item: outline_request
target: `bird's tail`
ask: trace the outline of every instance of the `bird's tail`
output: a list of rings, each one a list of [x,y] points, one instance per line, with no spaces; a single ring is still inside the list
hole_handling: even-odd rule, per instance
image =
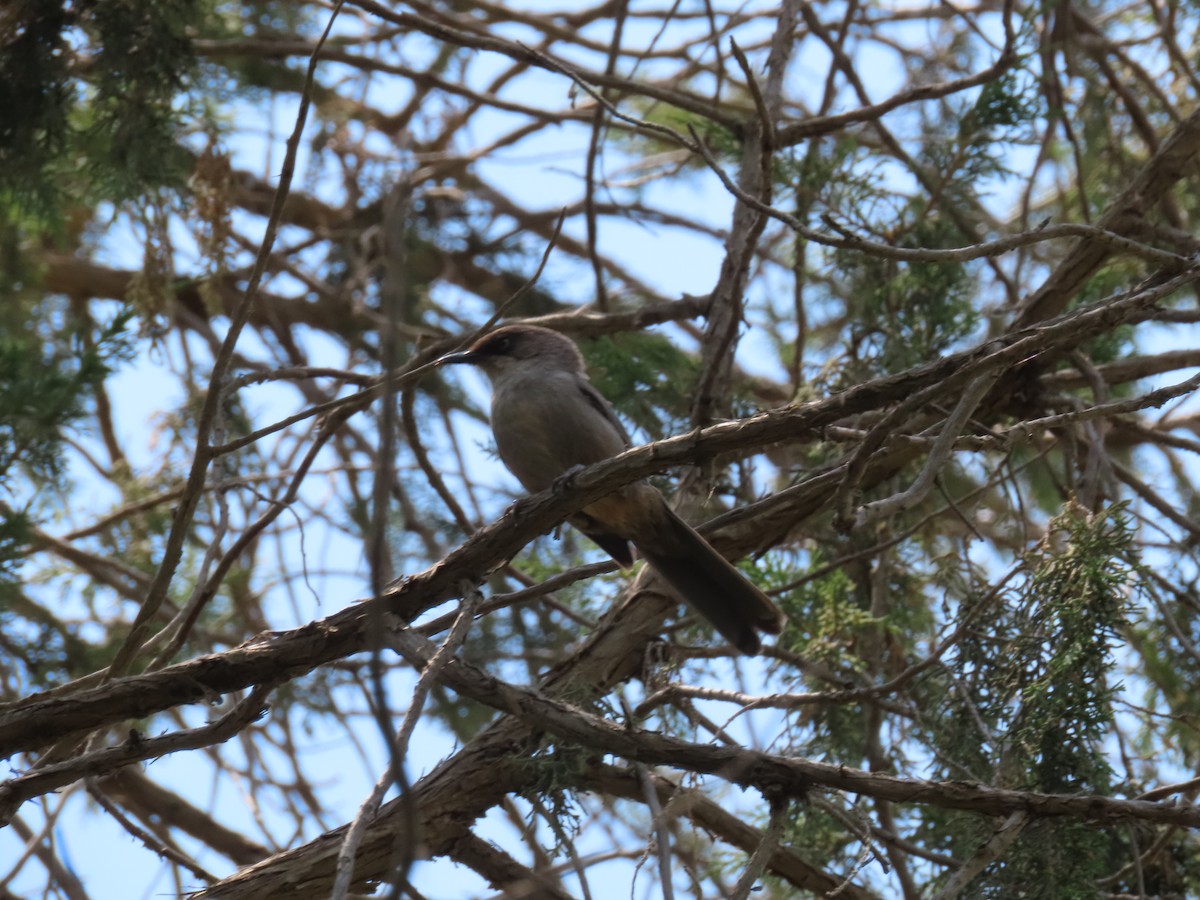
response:
[[[639,535],[635,543],[642,557],[693,609],[705,618],[740,651],[749,655],[756,655],[761,647],[758,631],[779,635],[786,621],[784,614],[762,591],[751,583],[729,562],[664,503],[662,516],[658,516],[651,534]]]

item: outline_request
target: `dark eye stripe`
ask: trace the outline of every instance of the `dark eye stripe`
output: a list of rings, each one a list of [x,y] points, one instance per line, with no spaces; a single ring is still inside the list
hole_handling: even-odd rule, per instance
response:
[[[494,354],[502,354],[509,350],[511,343],[511,338],[507,335],[503,335],[489,340],[481,349],[482,352]]]

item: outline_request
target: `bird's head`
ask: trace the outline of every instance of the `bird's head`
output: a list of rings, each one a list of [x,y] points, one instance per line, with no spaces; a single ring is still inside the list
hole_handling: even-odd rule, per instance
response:
[[[515,371],[566,371],[576,373],[584,373],[584,360],[575,344],[570,338],[549,329],[528,325],[507,325],[480,337],[465,350],[445,355],[436,361],[438,365],[463,364],[475,365],[485,372],[493,381]]]

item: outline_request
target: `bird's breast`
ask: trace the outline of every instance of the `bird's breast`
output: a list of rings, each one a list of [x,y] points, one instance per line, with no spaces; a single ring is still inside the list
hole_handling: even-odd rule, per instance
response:
[[[553,374],[547,376],[513,379],[495,387],[491,412],[492,427],[501,460],[528,491],[546,490],[563,473],[577,466],[586,466],[617,455],[625,448],[624,439],[609,420],[590,404],[581,392],[575,376],[564,377]]]

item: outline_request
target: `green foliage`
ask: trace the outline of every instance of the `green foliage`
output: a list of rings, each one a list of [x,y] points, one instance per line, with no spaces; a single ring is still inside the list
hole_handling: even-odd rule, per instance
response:
[[[829,814],[812,805],[797,803],[792,806],[792,814],[788,820],[784,831],[785,841],[788,846],[801,849],[803,857],[829,871],[851,870],[857,855],[858,839],[854,831],[847,827],[846,820]],[[865,831],[869,821],[856,806],[847,810],[850,820],[857,820]],[[831,797],[827,801],[836,806],[844,806],[841,798]],[[796,895],[785,891],[781,894],[768,894],[767,896],[791,897]],[[736,861],[744,867],[746,858],[742,857]]]
[[[0,107],[6,111],[0,122],[0,208],[35,216],[45,224],[53,224],[58,207],[67,199],[89,196],[120,201],[137,196],[148,187],[182,182],[188,159],[178,143],[180,112],[176,102],[195,63],[187,31],[199,21],[203,9],[197,0],[101,0],[67,9],[63,3],[22,0],[10,16],[17,37],[0,56]]]
[[[973,331],[980,318],[974,302],[975,282],[968,265],[955,262],[901,262],[855,251],[840,251],[833,255],[835,264],[848,281],[845,293],[855,355],[875,371],[892,372],[906,369],[940,355]],[[952,247],[958,240],[958,229],[945,218],[924,218],[917,222],[900,242],[903,246],[928,247]]]
[[[974,106],[963,118],[963,131],[972,134],[994,135],[996,130],[1026,126],[1042,113],[1041,95],[1031,73],[1023,69],[1011,69],[982,87]]]
[[[74,658],[80,667],[86,667],[84,648],[54,616],[26,599],[17,574],[32,536],[33,523],[27,510],[13,506],[23,486],[36,491],[39,486],[56,482],[62,469],[63,430],[80,417],[92,389],[106,378],[113,363],[129,354],[128,312],[117,316],[89,345],[69,333],[43,343],[32,334],[9,333],[0,335],[0,631],[4,636],[4,651],[21,662],[27,676],[37,684],[46,684]]]
[[[79,340],[56,339],[43,345],[31,336],[0,335],[0,489],[9,489],[14,467],[18,466],[34,481],[48,481],[59,473],[62,428],[80,415],[89,390],[103,381],[115,361],[126,357],[132,348],[127,330],[131,314],[123,311],[104,328],[90,347]]]
[[[922,122],[919,164],[922,180],[906,203],[898,199],[893,183],[861,160],[855,147],[843,144],[817,165],[810,153],[796,174],[799,186],[811,185],[833,209],[855,211],[853,224],[873,240],[906,248],[949,249],[976,241],[974,219],[982,184],[1009,176],[1006,164],[1009,133],[1023,128],[1036,118],[1040,108],[1036,82],[1024,70],[1016,69],[983,86],[971,106],[963,110],[949,106]],[[943,354],[974,332],[981,321],[976,288],[978,263],[942,261],[898,261],[855,250],[838,250],[829,255],[832,265],[845,281],[836,289],[848,322],[851,355],[865,365],[843,373],[848,380],[903,370]]]
[[[68,135],[67,120],[72,100],[68,82],[68,47],[64,35],[69,19],[63,0],[16,0],[5,13],[6,23],[14,23],[11,35],[6,37],[0,57],[0,123],[0,208],[9,214],[20,203],[43,209],[51,204],[55,186],[45,175],[49,167],[64,151]]]
[[[589,748],[543,740],[520,764],[527,773],[527,787],[519,793],[532,804],[529,819],[531,829],[536,828],[540,817],[549,827],[555,839],[554,844],[543,848],[553,859],[573,852],[572,842],[579,834],[587,816],[580,799],[577,787],[584,771],[596,758],[595,752]]]
[[[186,29],[196,22],[200,9],[196,0],[154,0],[148,3],[131,0],[103,0],[93,6],[87,28],[97,50],[92,76],[93,98],[82,112],[84,145],[92,178],[118,200],[135,197],[147,186],[171,183],[186,171],[186,157],[177,143],[178,117],[173,100],[185,85],[186,74],[195,63]]]
[[[1018,611],[1018,630],[1009,664],[1002,669],[1001,694],[1019,698],[1019,708],[1009,728],[1010,751],[1027,766],[1032,783],[1038,790],[1064,792],[1088,789],[1103,792],[1109,788],[1110,771],[1097,747],[1112,717],[1110,702],[1113,690],[1106,677],[1114,665],[1111,650],[1125,621],[1126,588],[1134,583],[1131,559],[1133,530],[1122,504],[1092,516],[1073,508],[1056,518],[1031,562],[1032,576],[1024,609]]]
[[[734,163],[740,156],[742,143],[737,135],[714,121],[698,114],[658,101],[649,102],[631,97],[628,104],[639,118],[650,123],[667,127],[687,137],[693,129],[699,139],[716,159]],[[620,145],[629,149],[636,155],[643,156],[678,150],[678,144],[657,138],[651,132],[631,132],[617,137]],[[707,163],[697,154],[686,163],[689,167],[698,171],[707,169]],[[751,102],[747,96],[746,103]]]
[[[1069,305],[1072,309],[1097,303],[1115,294],[1128,289],[1145,275],[1145,268],[1140,262],[1128,260],[1118,260],[1100,269],[1087,283]],[[1136,352],[1133,325],[1123,325],[1104,332],[1088,343],[1084,351],[1092,362],[1098,365],[1110,362]],[[1118,392],[1129,389],[1127,385],[1117,385],[1113,388]]]
[[[307,39],[314,19],[310,7],[288,2],[272,2],[259,3],[220,3],[214,15],[205,19],[201,26],[204,36],[209,39],[255,39],[266,40]],[[264,101],[278,92],[299,94],[306,80],[304,69],[286,57],[251,53],[220,60],[219,70],[214,67],[212,74],[221,79],[231,79],[243,95]],[[314,85],[314,100],[331,99],[337,96],[336,92],[327,92],[319,85]]]
[[[842,568],[836,568],[822,576],[806,581],[788,595],[785,608],[790,620],[778,642],[781,647],[838,673],[848,681],[866,671],[867,664],[858,651],[864,641],[870,642],[883,624],[863,606],[853,580]],[[832,702],[803,707],[789,723],[795,740],[803,742],[800,751],[805,755],[829,754],[834,758],[859,762],[864,744],[866,723],[860,707],[854,704]],[[829,827],[822,817],[813,817],[804,828],[806,839],[815,839]],[[818,553],[813,555],[809,570],[822,568],[826,560]],[[823,680],[810,684],[805,681],[803,689],[825,689],[830,685]],[[832,833],[828,837],[838,847],[843,843]]]
[[[995,596],[979,597],[964,605],[962,616],[973,616],[974,626],[959,645],[936,726],[951,778],[967,772],[986,782],[1023,789],[1060,793],[1111,792],[1111,772],[1100,747],[1113,718],[1109,675],[1115,664],[1111,650],[1125,621],[1128,589],[1137,587],[1133,529],[1122,504],[1093,515],[1070,507],[1052,522],[1042,543],[1026,558],[1027,578],[1022,589],[1009,592],[1010,606],[1003,606]],[[1094,878],[1112,868],[1107,833],[1082,824],[1047,821],[1030,825],[1002,864],[987,869],[977,883],[977,896],[1074,897],[1094,896]],[[990,826],[968,817],[955,818],[957,852],[966,855],[990,835]]]
[[[1182,643],[1166,617],[1158,620],[1147,620],[1134,630],[1134,639],[1144,659],[1144,674],[1152,686],[1147,690],[1146,705],[1149,709],[1163,708],[1172,713],[1165,717],[1146,717],[1135,745],[1140,752],[1153,755],[1158,742],[1165,740],[1183,756],[1186,765],[1195,765],[1200,758],[1200,700],[1194,687],[1200,679],[1200,664],[1190,651],[1191,647]],[[1186,601],[1165,596],[1159,600],[1164,612],[1172,618],[1176,627],[1182,629],[1184,641],[1195,642],[1197,633],[1195,585],[1185,586]]]
[[[125,312],[116,316],[89,345],[69,334],[57,336],[44,344],[30,334],[0,334],[0,493],[13,494],[15,480],[20,473],[35,484],[50,482],[61,472],[62,430],[80,416],[91,389],[103,381],[115,361],[127,357],[131,347],[128,326],[131,313]]]
[[[653,439],[659,439],[685,429],[691,402],[690,390],[698,375],[698,362],[660,335],[642,332],[629,332],[614,338],[605,337],[581,343],[593,384],[630,420]]]
[[[789,600],[789,608],[797,607],[806,610],[803,620],[792,620],[787,635],[795,650],[807,656],[845,664],[855,664],[854,656],[849,651],[864,628],[876,624],[878,620],[863,609],[856,596],[854,584],[844,570],[839,568],[804,584],[794,592]],[[800,633],[801,621],[806,631]]]
[[[1013,174],[1007,165],[1009,147],[1041,114],[1041,97],[1035,77],[1020,69],[1013,69],[981,87],[974,104],[962,109],[956,104],[943,110],[945,114],[928,119],[921,158],[935,184],[936,196],[929,198],[930,205],[947,210],[956,207],[960,216],[976,204],[986,179],[1007,178]],[[971,236],[960,231],[959,239]]]
[[[68,625],[56,617],[50,610],[27,597],[21,584],[0,569],[0,650],[5,656],[8,665],[20,671],[22,678],[37,687],[46,687],[63,682],[72,673],[93,671],[107,662],[91,646],[74,635]],[[0,566],[12,561],[24,548],[26,536],[20,534],[19,529],[28,523],[18,514],[0,523]]]
[[[257,37],[292,37],[314,19],[312,8],[299,5],[289,0],[242,0],[224,4],[231,17],[230,21],[238,28]]]
[[[1014,846],[1004,857],[1004,861],[985,870],[962,896],[972,898],[993,898],[997,900],[1019,896],[1027,900],[1094,900],[1097,896],[1096,880],[1111,871],[1113,859],[1110,837],[1105,831],[1080,822],[1045,819],[1028,823]],[[975,842],[966,846],[976,846],[991,837],[994,823],[975,817]]]

